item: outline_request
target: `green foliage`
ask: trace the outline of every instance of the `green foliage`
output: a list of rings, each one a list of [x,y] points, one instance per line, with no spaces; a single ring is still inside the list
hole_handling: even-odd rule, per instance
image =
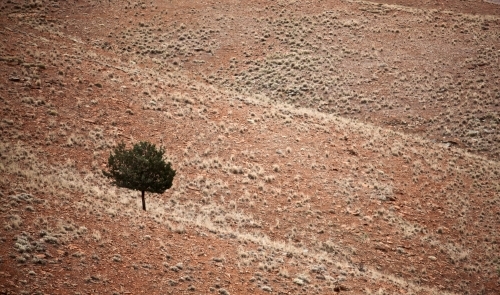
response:
[[[176,171],[171,168],[171,164],[164,161],[163,156],[165,151],[163,148],[157,149],[155,145],[148,142],[140,142],[134,145],[132,149],[126,149],[123,141],[114,149],[114,153],[111,153],[108,162],[108,167],[109,171],[103,171],[104,175],[113,179],[113,184],[120,187],[141,191],[143,199],[143,208],[145,211],[144,192],[161,193],[170,188]]]

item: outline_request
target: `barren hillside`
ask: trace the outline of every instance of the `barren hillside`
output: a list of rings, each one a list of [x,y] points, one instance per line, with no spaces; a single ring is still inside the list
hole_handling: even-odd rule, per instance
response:
[[[0,3],[0,209],[0,294],[487,294],[500,293],[500,125],[500,5],[477,0],[459,1],[248,1],[29,1],[11,0]],[[113,187],[102,174],[110,152],[121,140],[130,145],[143,139],[165,147],[176,174],[173,187],[162,195],[146,194],[147,211],[143,213],[138,192]]]

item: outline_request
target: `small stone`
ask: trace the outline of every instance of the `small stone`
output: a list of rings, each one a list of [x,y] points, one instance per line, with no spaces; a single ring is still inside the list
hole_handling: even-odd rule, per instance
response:
[[[383,252],[387,252],[388,250],[387,251],[387,246],[381,243],[376,244],[374,247],[376,250],[379,250]]]
[[[386,200],[388,201],[392,201],[393,202],[397,200],[397,198],[396,197],[392,195],[393,196],[386,196]]]
[[[436,261],[438,259],[434,256],[429,256],[428,258],[432,261]]]
[[[336,292],[344,291],[348,291],[350,290],[347,286],[343,285],[338,285],[336,286],[335,286],[333,290]]]

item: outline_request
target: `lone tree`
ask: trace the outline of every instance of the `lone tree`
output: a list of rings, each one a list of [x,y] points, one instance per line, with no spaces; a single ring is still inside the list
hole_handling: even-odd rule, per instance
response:
[[[127,149],[122,141],[114,150],[114,154],[110,153],[107,167],[109,171],[103,170],[103,174],[108,177],[113,179],[113,184],[120,187],[141,191],[142,195],[142,200],[143,210],[146,210],[145,197],[145,192],[162,193],[167,189],[171,188],[173,179],[176,171],[171,168],[171,164],[164,161],[163,156],[165,151],[163,148],[157,149],[155,145],[148,142],[140,142],[134,145],[132,149]]]

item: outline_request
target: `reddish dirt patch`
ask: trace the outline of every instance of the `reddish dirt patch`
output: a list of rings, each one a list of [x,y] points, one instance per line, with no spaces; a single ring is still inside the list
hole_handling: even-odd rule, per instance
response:
[[[0,288],[3,294],[85,294],[330,294],[338,292],[352,294],[403,293],[424,294],[495,294],[499,291],[498,220],[500,209],[498,178],[500,167],[494,157],[487,159],[462,150],[475,140],[488,143],[485,155],[498,148],[494,133],[468,134],[471,143],[432,141],[435,130],[423,125],[409,126],[405,104],[418,106],[420,102],[389,97],[386,103],[396,103],[365,119],[371,107],[365,106],[362,113],[334,115],[296,105],[308,106],[304,100],[290,106],[266,98],[259,84],[275,78],[245,73],[277,52],[292,51],[296,45],[264,36],[266,18],[293,11],[294,20],[309,16],[293,27],[305,26],[325,10],[336,10],[346,25],[335,29],[342,40],[345,71],[363,73],[365,67],[355,61],[376,54],[390,60],[400,54],[397,47],[390,55],[383,43],[403,42],[397,32],[384,32],[382,41],[358,27],[375,12],[345,1],[312,4],[262,1],[253,3],[184,1],[141,3],[78,1],[74,3],[43,1],[35,3],[2,3],[0,94],[1,108],[0,183],[1,193]],[[100,172],[113,145],[122,140],[130,144],[144,139],[165,147],[178,174],[172,189],[162,195],[147,194],[148,212],[142,212],[136,193],[113,188]],[[464,13],[497,15],[498,7],[480,2],[431,2],[383,1],[387,3]],[[496,83],[479,74],[493,72],[494,60],[486,65],[473,64],[467,72],[471,93],[494,92]],[[379,84],[390,84],[405,77],[390,77],[421,60],[426,68],[437,55],[422,59],[416,47],[407,47],[398,71],[380,75]],[[495,124],[498,105],[477,101],[469,124]],[[356,42],[372,38],[382,52],[349,54]],[[247,92],[234,80],[236,67],[258,84]],[[442,109],[419,110],[410,105],[412,116],[445,117]],[[472,32],[498,33],[498,20],[489,22],[487,31],[470,19]],[[403,11],[387,11],[396,21],[378,20],[394,31]],[[436,48],[446,36],[437,35],[424,41]],[[450,103],[441,100],[439,89],[425,90],[441,104]],[[441,15],[444,28],[452,26],[451,17]],[[346,76],[347,87],[356,85],[356,78]],[[360,83],[366,94],[377,87]],[[316,54],[301,63],[314,66]],[[209,75],[217,72],[221,81],[210,81]],[[453,109],[466,114],[468,104]],[[311,35],[300,42],[315,44]],[[428,77],[442,79],[437,70]],[[307,68],[296,71],[307,77]],[[438,69],[454,69],[453,63]],[[483,33],[486,43],[492,35]],[[453,52],[467,52],[467,46]],[[349,39],[360,32],[367,35]],[[493,51],[480,53],[492,57]]]

